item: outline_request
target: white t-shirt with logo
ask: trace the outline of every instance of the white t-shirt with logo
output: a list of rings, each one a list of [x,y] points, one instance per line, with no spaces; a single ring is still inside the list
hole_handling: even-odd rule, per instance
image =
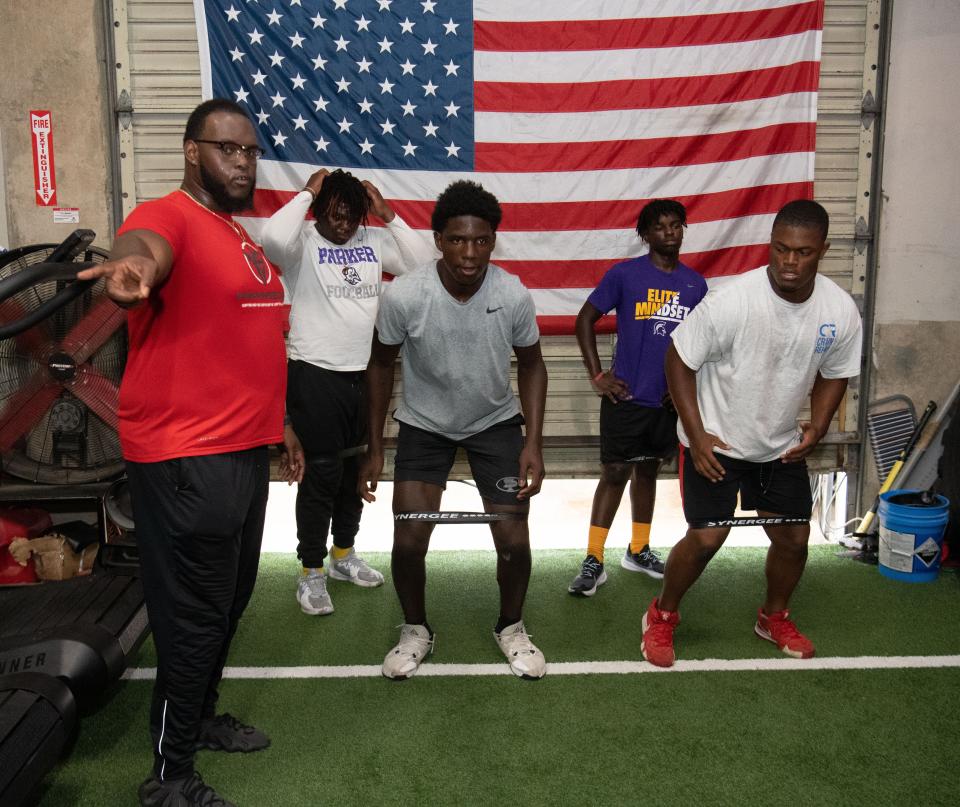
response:
[[[397,215],[384,229],[361,226],[349,241],[341,245],[330,242],[317,231],[314,220],[303,220],[313,200],[310,192],[301,191],[267,221],[261,233],[262,244],[267,257],[283,269],[282,278],[291,307],[287,357],[331,370],[343,372],[365,370],[368,364],[373,331],[379,300],[383,290],[383,270],[397,276],[422,263],[432,254],[425,249],[425,242]]]
[[[718,449],[719,453],[754,462],[769,462],[800,441],[798,418],[818,373],[828,379],[847,378],[859,375],[861,354],[861,320],[853,299],[829,278],[818,274],[812,296],[802,303],[791,303],[774,294],[765,268],[758,268],[713,289],[671,335],[682,362],[697,372],[698,403],[705,430],[732,446],[729,450]],[[678,437],[686,447],[690,443],[679,420]]]

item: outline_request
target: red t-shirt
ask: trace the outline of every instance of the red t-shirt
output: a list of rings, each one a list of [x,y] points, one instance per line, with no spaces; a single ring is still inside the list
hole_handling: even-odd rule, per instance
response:
[[[134,462],[156,462],[175,458],[237,451],[282,441],[286,375],[285,364],[283,289],[275,269],[232,217],[205,208],[181,190],[138,206],[126,220],[118,233],[145,228],[167,240],[174,254],[173,268],[162,286],[153,289],[147,302],[130,310],[128,319],[129,351],[119,399],[119,428],[123,457]]]

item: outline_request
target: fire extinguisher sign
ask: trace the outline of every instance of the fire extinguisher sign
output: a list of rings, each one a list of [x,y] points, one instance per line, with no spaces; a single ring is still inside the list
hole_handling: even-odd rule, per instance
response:
[[[52,122],[50,110],[30,110],[30,116],[35,180],[36,202],[38,206],[48,207],[56,204],[56,182],[55,178]]]

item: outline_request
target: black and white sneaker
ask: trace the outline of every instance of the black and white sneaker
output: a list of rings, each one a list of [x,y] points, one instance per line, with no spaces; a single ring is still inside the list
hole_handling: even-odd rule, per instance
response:
[[[245,753],[259,751],[270,746],[270,740],[265,733],[254,727],[243,723],[228,713],[202,720],[195,746],[196,750],[207,750]]]
[[[582,563],[580,572],[574,579],[568,588],[568,592],[573,595],[590,597],[594,595],[598,587],[606,582],[607,576],[604,570],[604,564],[592,555],[588,555]]]
[[[664,575],[665,564],[661,560],[659,556],[653,551],[648,546],[638,553],[632,553],[628,545],[625,554],[621,561],[621,566],[625,569],[635,572],[642,572],[656,579],[662,579]]]
[[[161,781],[154,777],[149,778],[140,785],[138,794],[141,807],[236,807],[224,798],[211,787],[205,784],[199,774],[195,772],[187,779]]]

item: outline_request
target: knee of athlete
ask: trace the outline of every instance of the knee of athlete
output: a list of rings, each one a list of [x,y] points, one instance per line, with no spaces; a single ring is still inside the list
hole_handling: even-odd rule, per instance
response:
[[[429,544],[430,530],[425,529],[425,525],[404,525],[404,528],[395,528],[392,552],[393,557],[402,556],[413,557],[426,555]]]
[[[602,480],[608,484],[615,485],[624,485],[629,479],[633,470],[633,466],[628,463],[604,463],[602,466],[602,472],[601,476]]]
[[[689,534],[692,543],[692,547],[699,561],[706,563],[717,553],[724,543],[727,533],[720,531],[697,531]]]

